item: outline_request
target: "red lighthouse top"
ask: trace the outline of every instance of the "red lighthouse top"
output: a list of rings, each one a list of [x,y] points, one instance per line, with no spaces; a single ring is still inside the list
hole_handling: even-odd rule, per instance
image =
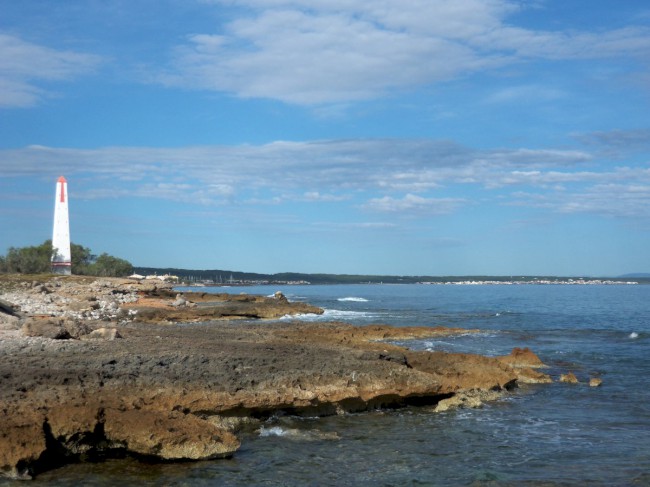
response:
[[[68,185],[66,179],[62,176],[60,176],[56,182],[61,183],[60,190],[60,197],[59,202],[64,203],[65,201],[65,193],[66,193],[64,184]]]

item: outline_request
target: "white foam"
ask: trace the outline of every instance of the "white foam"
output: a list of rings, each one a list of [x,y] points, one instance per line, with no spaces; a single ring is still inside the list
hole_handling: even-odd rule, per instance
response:
[[[288,438],[298,440],[310,441],[321,440],[339,440],[340,438],[338,434],[334,432],[323,432],[319,430],[305,430],[290,428],[283,428],[279,426],[275,426],[268,428],[262,426],[259,431],[260,437],[270,437],[272,436]]]
[[[313,313],[294,315],[286,315],[281,318],[283,320],[319,321],[343,320],[366,319],[375,319],[379,316],[373,313],[356,311],[345,311],[341,310],[325,309],[323,314],[318,315]]]
[[[284,436],[287,434],[287,430],[284,429],[278,426],[276,426],[269,428],[261,427],[260,430],[260,434],[259,432],[260,437],[278,436],[280,437]]]
[[[629,338],[631,339],[635,339],[639,337],[638,333],[637,332],[633,332],[629,334]]]
[[[367,302],[370,300],[360,297],[344,297],[342,298],[338,298],[337,301],[344,302]]]

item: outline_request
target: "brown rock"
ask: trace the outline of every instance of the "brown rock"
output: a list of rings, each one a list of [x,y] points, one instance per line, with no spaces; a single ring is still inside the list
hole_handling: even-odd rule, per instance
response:
[[[540,372],[531,368],[525,367],[519,367],[515,369],[519,383],[530,384],[553,383],[552,378],[548,375]]]
[[[25,336],[36,337],[41,337],[55,339],[66,339],[70,338],[70,334],[63,324],[63,320],[59,319],[37,318],[28,318],[22,326],[21,330]]]
[[[384,340],[456,334],[462,330],[376,325],[361,327],[340,323],[270,322],[241,322],[237,325],[218,319],[275,317],[293,313],[323,313],[318,307],[260,296],[184,293],[185,300],[198,303],[195,308],[169,306],[177,295],[170,287],[138,286],[127,280],[95,280],[73,276],[60,279],[60,285],[48,284],[57,303],[69,303],[75,299],[88,303],[88,288],[98,296],[96,304],[121,294],[127,320],[121,321],[119,331],[126,339],[81,341],[28,340],[23,336],[4,341],[0,372],[0,452],[0,470],[16,477],[30,466],[39,467],[39,458],[54,458],[61,462],[98,451],[114,449],[166,459],[202,459],[231,455],[240,443],[231,433],[252,416],[261,418],[283,410],[293,414],[322,415],[412,404],[429,404],[454,396],[463,408],[481,405],[486,391],[509,389],[519,382],[540,376],[520,365],[534,362],[528,353],[512,353],[510,361],[465,354],[416,352],[388,343]],[[56,335],[61,327],[73,326],[58,319],[30,319],[24,329],[35,336]],[[91,332],[100,335],[118,333],[114,327]],[[87,327],[102,326],[77,316]],[[127,322],[135,312],[140,322]],[[131,305],[137,291],[140,301]],[[211,321],[193,325],[192,321]]]
[[[514,347],[510,355],[499,357],[500,361],[514,367],[523,367],[534,368],[545,367],[545,366],[539,357],[528,348],[523,348]]]
[[[122,445],[129,451],[143,455],[158,457],[167,460],[203,460],[231,456],[241,445],[234,435],[210,423],[195,416],[174,412],[166,414],[157,411],[141,410],[120,411],[108,409],[105,413],[105,434],[108,440],[117,445]]]
[[[598,387],[602,385],[602,379],[593,377],[595,378],[590,378],[589,385],[591,387]]]
[[[567,383],[577,384],[579,382],[577,378],[572,372],[568,372],[567,374],[561,374],[560,378],[560,382]]]
[[[0,423],[0,473],[7,477],[19,479],[28,479],[32,477],[30,466],[35,463],[46,449],[46,440],[43,427],[44,419],[40,413],[21,410],[19,414],[5,414]]]

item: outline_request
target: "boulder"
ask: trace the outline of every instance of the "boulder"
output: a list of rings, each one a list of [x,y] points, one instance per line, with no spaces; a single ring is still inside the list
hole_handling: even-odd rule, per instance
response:
[[[24,335],[32,337],[41,337],[53,339],[67,339],[72,337],[69,332],[65,327],[62,319],[48,318],[29,318],[23,323],[21,330]]]
[[[594,377],[590,379],[589,384],[590,387],[598,387],[602,385],[602,379]]]

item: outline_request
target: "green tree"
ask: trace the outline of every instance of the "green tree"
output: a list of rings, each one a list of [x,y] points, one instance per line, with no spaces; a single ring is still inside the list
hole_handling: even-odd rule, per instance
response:
[[[6,272],[13,273],[33,274],[50,272],[52,253],[52,248],[51,241],[47,240],[42,245],[19,248],[12,247],[8,250],[5,261]]]
[[[37,246],[18,248],[10,247],[6,256],[0,256],[0,272],[28,274],[51,273],[51,261],[54,250],[50,239],[41,244]],[[133,267],[130,262],[104,253],[99,256],[93,255],[90,249],[77,244],[71,243],[72,273],[79,275],[89,275],[111,277],[127,276],[133,272]]]
[[[106,253],[103,253],[97,257],[95,261],[90,267],[90,271],[92,275],[108,277],[121,277],[130,275],[133,271],[133,267],[131,263],[125,260],[111,256]]]
[[[73,274],[84,275],[93,275],[91,268],[96,256],[93,255],[90,249],[77,244],[71,243],[71,261]]]

